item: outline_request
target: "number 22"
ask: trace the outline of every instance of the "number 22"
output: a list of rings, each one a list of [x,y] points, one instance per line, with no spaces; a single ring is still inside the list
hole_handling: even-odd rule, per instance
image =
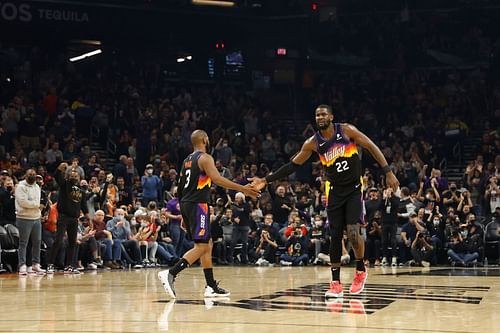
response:
[[[337,170],[338,173],[340,173],[349,169],[348,162],[345,160],[340,162],[335,163]]]

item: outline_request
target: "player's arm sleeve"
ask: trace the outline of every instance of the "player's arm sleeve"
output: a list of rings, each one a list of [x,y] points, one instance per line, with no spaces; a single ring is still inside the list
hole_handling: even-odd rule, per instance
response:
[[[313,137],[311,137],[302,145],[301,150],[294,155],[289,162],[284,165],[270,175],[266,176],[265,179],[267,183],[270,183],[277,180],[284,178],[293,173],[297,170],[299,166],[306,162],[310,157],[312,155],[313,149],[315,142]]]
[[[294,163],[295,162],[290,161],[281,167],[273,173],[272,174],[265,177],[267,183],[270,183],[277,180],[284,178],[293,173],[298,169],[299,165]]]

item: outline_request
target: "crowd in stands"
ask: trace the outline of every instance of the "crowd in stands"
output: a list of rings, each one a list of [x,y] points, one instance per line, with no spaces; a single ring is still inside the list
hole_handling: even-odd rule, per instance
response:
[[[82,215],[78,218],[76,252],[68,258],[69,241],[66,237],[54,257],[55,267],[75,266],[75,274],[80,269],[143,267],[174,264],[194,244],[186,236],[176,197],[179,164],[191,150],[190,135],[194,128],[203,128],[209,133],[217,168],[223,176],[245,185],[249,177],[266,175],[298,150],[302,141],[315,132],[313,125],[305,126],[303,133],[290,133],[250,94],[239,88],[217,86],[173,84],[163,81],[158,67],[154,63],[138,64],[132,61],[104,63],[92,74],[62,60],[49,69],[40,70],[42,52],[35,48],[26,53],[13,49],[3,50],[2,55],[11,70],[12,84],[5,84],[5,69],[2,73],[0,148],[0,225],[16,224],[16,190],[31,168],[35,171],[36,183],[41,189],[42,248],[46,247],[49,254],[57,239],[57,229],[59,187],[56,174],[62,162],[69,162],[66,174],[77,173],[81,182],[75,185],[83,192]],[[498,121],[499,111],[492,117],[486,109],[500,110],[500,88],[489,85],[484,70],[411,70],[403,74],[378,70],[343,74],[321,78],[310,92],[310,114],[319,103],[331,103],[337,121],[347,121],[356,125],[379,145],[401,183],[401,190],[396,193],[386,187],[380,170],[369,154],[363,154],[365,203],[364,236],[366,240],[366,263],[376,265],[475,265],[483,260],[485,223],[500,216],[499,188],[497,178],[500,167]],[[211,199],[211,219],[215,261],[219,264],[297,265],[328,264],[329,233],[321,166],[312,159],[287,180],[268,188],[257,202],[213,185]],[[443,174],[439,164],[455,144],[464,140],[470,131],[469,125],[485,130],[476,160],[468,162],[462,181],[450,182]],[[105,143],[109,137],[116,141],[116,164],[108,169],[90,147],[90,139]],[[342,260],[346,265],[350,260],[350,244],[345,238]],[[491,120],[479,125],[476,121],[482,114]]]

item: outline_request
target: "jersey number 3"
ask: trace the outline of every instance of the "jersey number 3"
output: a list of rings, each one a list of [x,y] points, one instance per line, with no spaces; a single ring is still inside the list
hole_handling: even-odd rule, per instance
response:
[[[336,167],[338,173],[340,173],[349,169],[348,162],[345,160],[340,162],[335,163]]]
[[[186,182],[184,186],[184,188],[187,188],[188,187],[190,183],[191,169],[187,169],[185,172]]]

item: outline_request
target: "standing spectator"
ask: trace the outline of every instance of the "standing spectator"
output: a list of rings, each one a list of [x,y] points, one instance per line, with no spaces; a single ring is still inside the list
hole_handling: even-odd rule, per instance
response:
[[[286,191],[284,186],[278,186],[274,195],[272,191],[269,192],[272,194],[272,210],[274,221],[278,224],[280,228],[284,228],[287,224],[289,214],[292,210],[292,204],[290,200],[286,195]]]
[[[152,164],[147,164],[146,167],[144,176],[141,177],[141,183],[143,191],[142,201],[145,208],[151,200],[157,204],[158,204],[159,200],[159,196],[161,192],[162,187],[162,181],[157,175],[153,175],[153,171],[154,169]]]
[[[382,248],[383,254],[382,265],[387,265],[388,263],[389,249],[387,248],[391,247],[392,265],[393,267],[397,266],[397,241],[396,237],[397,227],[397,215],[399,208],[400,199],[393,194],[392,188],[388,188],[384,190],[380,209],[382,213],[381,223],[382,227]]]
[[[59,185],[59,192],[57,208],[58,209],[57,230],[56,239],[48,257],[48,266],[47,273],[51,274],[54,273],[54,263],[59,250],[63,242],[64,236],[67,232],[68,246],[66,253],[66,266],[63,273],[70,274],[79,274],[78,270],[74,268],[74,255],[76,246],[78,227],[78,219],[82,210],[87,216],[88,214],[86,203],[85,193],[80,187],[80,176],[76,170],[72,170],[66,179],[65,174],[68,167],[68,163],[61,163],[56,170],[55,176],[56,180]]]
[[[19,275],[26,275],[28,270],[26,265],[31,266],[33,273],[42,275],[46,272],[40,268],[41,227],[41,213],[40,209],[41,205],[41,190],[36,181],[36,174],[34,169],[28,169],[25,175],[25,179],[19,183],[15,191],[15,205],[17,213],[16,224],[19,231],[19,247],[18,251],[19,265]],[[26,251],[29,239],[31,242],[32,258],[26,256]],[[32,260],[33,265],[30,264]]]
[[[6,177],[3,185],[0,189],[0,225],[14,224],[16,220],[15,206],[14,183],[12,177]]]
[[[233,260],[234,249],[237,243],[240,242],[242,243],[241,257],[241,263],[245,265],[248,263],[248,236],[250,229],[250,216],[249,218],[250,211],[248,203],[245,200],[245,196],[242,192],[238,192],[235,196],[235,201],[232,206],[233,214],[233,218],[236,224],[233,224],[232,235],[230,246],[228,253],[228,259],[229,263],[233,263],[234,259]]]
[[[112,173],[115,179],[119,178],[117,177],[122,177],[127,185],[131,185],[131,183],[132,177],[130,177],[127,171],[127,156],[123,155],[122,154],[119,158],[119,162],[115,164]]]
[[[132,206],[133,202],[133,196],[132,192],[131,187],[127,185],[124,178],[119,176],[118,176],[116,180],[116,184],[118,191],[118,199],[117,206],[120,207],[123,205],[128,207]]]
[[[444,204],[446,208],[451,207],[455,209],[456,210],[460,201],[460,194],[457,189],[457,186],[455,182],[450,182],[448,190],[447,190],[442,193],[443,199],[443,204]]]
[[[377,188],[370,188],[368,191],[368,198],[365,202],[365,211],[366,209],[365,219],[368,221],[372,221],[374,217],[376,210],[377,212],[380,208],[381,202],[382,200],[380,199],[379,192]]]
[[[310,237],[311,245],[314,245],[314,264],[318,264],[319,260],[319,255],[321,251],[326,245],[327,242],[326,237],[325,228],[323,218],[319,215],[315,215],[312,228]]]
[[[494,215],[496,211],[497,208],[500,208],[500,187],[497,182],[497,177],[493,175],[490,179],[486,189],[484,198],[485,198],[487,205],[488,207],[489,205],[489,210],[488,215]]]
[[[232,153],[232,149],[228,144],[228,140],[225,138],[221,138],[217,144],[215,148],[215,155],[217,160],[221,161],[222,165],[224,166],[228,166],[232,158],[233,152]]]
[[[165,215],[169,220],[169,227],[170,235],[172,239],[172,245],[174,246],[177,257],[182,257],[183,253],[182,253],[185,234],[181,227],[182,220],[182,216],[180,210],[180,205],[177,196],[177,190],[175,190],[173,198],[167,202]]]

